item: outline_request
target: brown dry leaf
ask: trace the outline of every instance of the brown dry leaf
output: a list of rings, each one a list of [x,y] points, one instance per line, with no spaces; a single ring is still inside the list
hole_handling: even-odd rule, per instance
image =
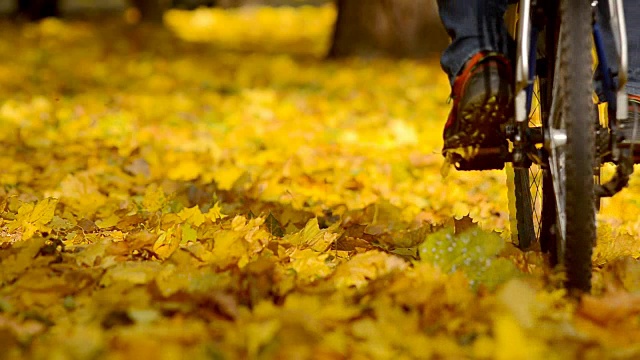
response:
[[[16,339],[18,343],[22,343],[26,342],[34,336],[45,331],[45,326],[40,322],[33,320],[20,321],[19,319],[13,319],[7,314],[0,314],[0,329],[9,332],[8,336]]]
[[[477,223],[474,223],[472,218],[468,215],[464,215],[460,219],[454,218],[454,224],[455,234],[457,235],[462,233],[470,229],[477,227]]]
[[[597,297],[589,295],[582,297],[578,313],[582,316],[592,320],[602,325],[611,324],[630,319],[632,317],[640,314],[640,294],[631,294],[620,291],[614,291],[616,292],[608,293],[601,297]]]

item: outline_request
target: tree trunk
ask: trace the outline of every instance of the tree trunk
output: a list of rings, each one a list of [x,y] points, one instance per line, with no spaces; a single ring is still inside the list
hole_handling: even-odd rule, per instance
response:
[[[16,11],[18,16],[26,18],[32,21],[39,20],[48,17],[54,17],[59,16],[59,4],[58,0],[18,0],[17,5]]]
[[[435,0],[337,0],[337,6],[338,14],[334,30],[332,46],[329,53],[329,57],[362,56],[423,57],[442,51],[448,43],[449,39],[439,19]]]
[[[245,6],[265,6],[278,7],[285,6],[289,7],[310,6],[321,6],[331,2],[331,0],[218,0],[215,1],[216,5],[224,8],[233,8]]]
[[[161,23],[163,19],[164,12],[170,8],[172,0],[130,0],[130,3],[140,12],[141,20],[147,22],[152,22]]]

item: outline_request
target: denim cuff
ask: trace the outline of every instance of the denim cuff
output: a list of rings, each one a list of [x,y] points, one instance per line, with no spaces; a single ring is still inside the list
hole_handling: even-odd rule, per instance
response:
[[[469,38],[456,39],[456,41],[450,45],[441,57],[441,65],[443,69],[448,75],[452,87],[456,77],[462,70],[469,59],[479,52],[495,52],[506,55],[508,52],[508,46],[493,46],[478,38],[469,37]]]

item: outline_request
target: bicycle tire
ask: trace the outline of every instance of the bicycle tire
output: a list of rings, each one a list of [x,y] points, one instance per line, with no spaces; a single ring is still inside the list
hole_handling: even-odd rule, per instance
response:
[[[559,6],[560,25],[557,52],[550,129],[552,147],[550,165],[554,189],[557,213],[556,229],[557,244],[556,248],[558,261],[566,272],[566,286],[570,291],[587,292],[591,289],[591,277],[592,267],[591,258],[596,236],[596,206],[594,188],[595,144],[595,123],[592,118],[593,110],[591,35],[592,10],[590,2],[583,0],[561,0]],[[554,134],[561,134],[557,138]]]
[[[516,225],[515,229],[511,229],[514,234],[514,238],[517,242],[516,246],[522,250],[528,249],[531,245],[537,241],[537,237],[534,224],[535,200],[535,195],[531,195],[531,181],[529,175],[529,169],[517,168],[509,171],[513,171],[514,193]]]
[[[513,169],[513,180],[508,175],[507,179],[514,182],[513,197],[510,201],[514,204],[511,210],[515,215],[515,224],[512,224],[512,233],[516,246],[522,250],[526,250],[532,247],[535,243],[539,243],[541,252],[550,254],[549,262],[551,266],[558,265],[556,240],[553,229],[555,225],[556,209],[549,170],[537,168],[533,169]]]
[[[517,247],[522,250],[528,250],[534,243],[539,243],[541,252],[549,254],[549,262],[552,267],[558,265],[557,242],[554,229],[556,220],[556,212],[554,195],[552,190],[551,175],[549,170],[537,168],[532,171],[528,169],[515,169],[507,167],[507,178],[509,194],[510,212],[513,217],[511,226],[512,230],[512,240]],[[537,179],[531,180],[532,176]],[[513,183],[513,188],[509,187]]]
[[[512,239],[513,243],[522,250],[529,249],[534,243],[539,243],[542,251],[546,253],[555,252],[549,250],[555,247],[555,240],[550,229],[555,221],[555,205],[551,186],[544,186],[548,181],[550,172],[537,165],[533,164],[527,168],[517,168],[507,167],[507,180]],[[529,126],[534,128],[545,127],[550,107],[550,99],[549,95],[551,91],[548,78],[549,74],[537,75],[532,89],[533,95],[533,100],[529,114]],[[546,52],[548,48],[554,50],[555,39],[552,27],[551,31],[543,31],[536,46],[537,59],[546,61],[548,69],[553,67],[555,51]],[[509,24],[515,35],[516,23],[514,14]],[[557,264],[553,253],[550,260],[553,267]]]
[[[513,184],[513,189],[509,191],[510,210],[512,218],[512,239],[518,248],[526,250],[538,242],[543,252],[549,252],[546,245],[550,242],[549,227],[549,218],[552,224],[555,220],[555,210],[547,205],[553,204],[553,194],[548,186],[544,187],[544,179],[549,176],[548,171],[533,163],[529,168],[507,168],[508,174],[507,181]],[[534,127],[544,126],[543,117],[549,107],[543,88],[537,86],[533,89],[537,104],[536,108],[532,109],[529,116],[529,126]],[[542,79],[538,78],[538,83],[544,83]]]

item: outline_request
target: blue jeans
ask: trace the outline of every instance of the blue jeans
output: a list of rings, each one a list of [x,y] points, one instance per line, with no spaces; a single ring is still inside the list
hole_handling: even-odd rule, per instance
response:
[[[441,57],[441,65],[448,75],[452,84],[455,77],[462,69],[467,60],[479,51],[486,51],[502,53],[514,59],[515,48],[513,39],[509,35],[503,19],[507,6],[508,0],[437,0],[438,6],[441,19],[452,41]],[[628,51],[629,69],[627,91],[632,94],[640,95],[640,0],[625,0],[624,5],[628,42]],[[599,5],[599,16],[609,62],[611,67],[617,67],[615,48],[612,31],[608,19],[608,1],[600,0]]]

